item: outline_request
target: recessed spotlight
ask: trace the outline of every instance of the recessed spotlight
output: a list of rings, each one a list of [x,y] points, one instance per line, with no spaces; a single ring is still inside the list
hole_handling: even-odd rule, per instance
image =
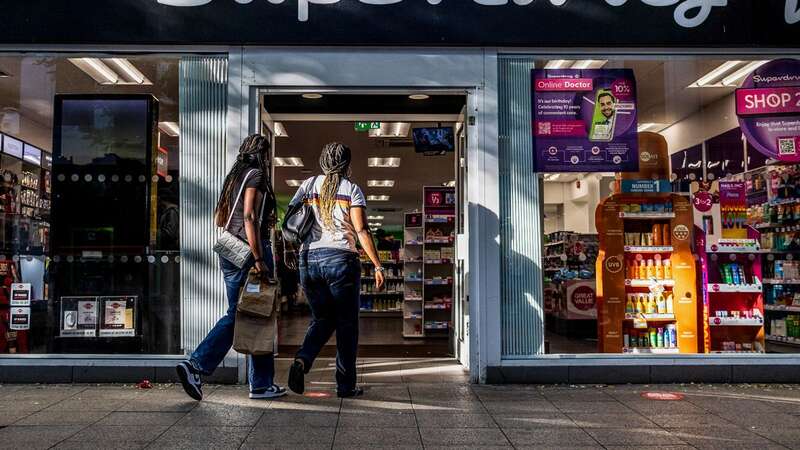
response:
[[[396,181],[392,180],[368,180],[367,184],[369,188],[370,187],[389,188],[394,187]]]
[[[426,100],[430,98],[430,96],[426,94],[413,94],[409,95],[409,98],[413,100]]]
[[[289,179],[285,180],[286,184],[291,187],[300,187],[303,182],[303,180],[292,179]]]
[[[274,157],[273,161],[275,167],[303,167],[304,165],[302,159],[298,157]]]
[[[385,158],[377,157],[368,158],[368,167],[383,168],[395,168],[400,166],[401,159],[398,157],[389,157]]]
[[[373,201],[382,202],[391,200],[389,195],[368,195],[367,198],[368,201]]]
[[[302,97],[306,99],[319,99],[323,98],[323,95],[319,93],[306,93],[302,94]]]
[[[384,219],[384,216],[382,215],[377,215],[375,216],[368,216],[368,220],[379,221]]]

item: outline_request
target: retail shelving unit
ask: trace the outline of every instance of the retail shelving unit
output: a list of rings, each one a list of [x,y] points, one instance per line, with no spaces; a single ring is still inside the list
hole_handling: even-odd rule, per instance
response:
[[[403,337],[408,338],[421,338],[425,336],[423,298],[424,233],[423,214],[418,212],[405,214],[403,243],[403,256],[405,272],[404,279],[403,324]]]
[[[596,322],[595,264],[598,252],[598,236],[594,234],[585,234],[566,231],[557,231],[545,235],[544,271],[546,284],[544,292],[547,329],[562,335],[576,337],[597,335]]]
[[[747,224],[745,183],[737,181],[723,181],[704,186],[693,182],[693,195],[695,234],[695,252],[698,256],[701,268],[702,307],[701,312],[703,331],[703,352],[708,353],[763,353],[765,349],[763,288],[762,281],[761,249],[758,231]]]
[[[661,193],[618,193],[604,200],[597,209],[596,221],[600,239],[600,249],[597,261],[599,351],[606,353],[634,353],[657,354],[694,353],[698,351],[698,332],[695,263],[691,248],[692,210],[688,199],[677,194]]]
[[[455,188],[445,187],[423,187],[424,199],[423,222],[424,229],[423,264],[423,324],[425,337],[434,337],[449,338],[452,320],[454,258],[455,224]]]
[[[762,272],[764,276],[762,280],[765,323],[765,351],[772,353],[796,353],[800,350],[800,239],[800,171],[800,166],[791,165],[787,166],[767,166],[741,175],[746,187],[748,212],[748,224],[758,231]]]
[[[404,286],[403,271],[404,263],[400,258],[400,252],[384,251],[378,251],[381,264],[386,268],[385,277],[385,287],[379,291],[374,291],[374,264],[362,254],[362,278],[360,308],[361,317],[401,317],[403,308]]]

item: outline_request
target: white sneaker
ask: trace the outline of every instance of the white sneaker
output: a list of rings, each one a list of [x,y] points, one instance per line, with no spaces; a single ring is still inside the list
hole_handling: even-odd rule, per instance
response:
[[[275,384],[274,384],[268,388],[254,391],[250,392],[249,397],[251,399],[266,399],[282,397],[287,393],[286,389]]]

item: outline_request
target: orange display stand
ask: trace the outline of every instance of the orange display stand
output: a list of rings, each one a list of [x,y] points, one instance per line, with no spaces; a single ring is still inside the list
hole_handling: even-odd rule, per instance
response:
[[[696,287],[696,267],[692,249],[693,210],[687,197],[663,191],[669,172],[669,162],[666,141],[659,135],[651,133],[640,133],[640,173],[619,175],[615,193],[600,203],[596,211],[596,225],[601,243],[597,262],[598,350],[602,353],[643,353],[658,354],[697,353],[699,349],[698,326],[698,297]],[[649,184],[654,192],[620,192],[624,190],[646,190]]]

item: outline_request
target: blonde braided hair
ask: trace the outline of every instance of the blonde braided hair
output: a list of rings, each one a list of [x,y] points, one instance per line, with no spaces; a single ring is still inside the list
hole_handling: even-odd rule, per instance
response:
[[[320,191],[320,210],[322,225],[329,230],[334,230],[333,211],[336,203],[338,190],[341,180],[348,176],[351,159],[351,152],[350,148],[343,144],[337,142],[333,142],[326,145],[323,149],[319,161],[320,167],[325,175],[325,179]]]

